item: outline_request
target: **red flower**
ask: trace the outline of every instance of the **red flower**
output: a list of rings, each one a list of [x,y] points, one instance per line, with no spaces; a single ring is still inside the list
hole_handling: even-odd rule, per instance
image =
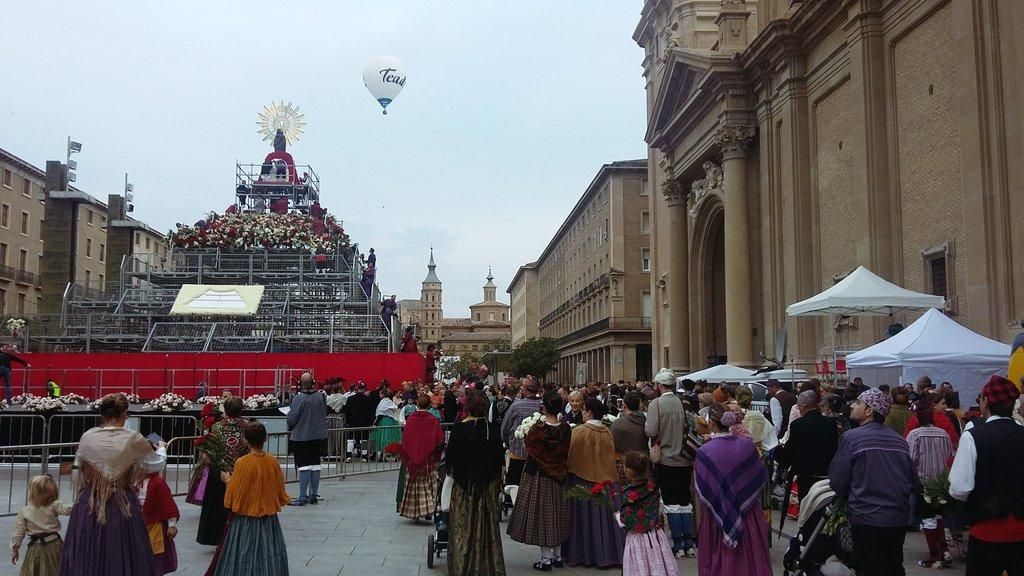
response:
[[[637,524],[634,529],[636,533],[642,533],[646,532],[645,527],[641,524]]]
[[[646,516],[646,512],[642,509],[641,509],[637,511],[636,516],[639,520],[643,520]]]
[[[203,428],[210,429],[216,422],[216,417],[212,416],[206,416],[203,420]]]
[[[638,500],[639,499],[639,495],[638,491],[634,490],[630,490],[632,491],[627,492],[627,498],[630,502],[634,502]]]
[[[207,440],[208,436],[209,435],[205,435],[198,438],[194,441],[194,446],[197,447],[201,446]]]

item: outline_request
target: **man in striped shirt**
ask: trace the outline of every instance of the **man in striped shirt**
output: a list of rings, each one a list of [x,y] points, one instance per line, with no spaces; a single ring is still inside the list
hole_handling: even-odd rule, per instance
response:
[[[912,458],[919,478],[922,482],[936,477],[947,470],[954,454],[952,442],[948,433],[942,428],[935,426],[933,421],[934,405],[927,399],[921,399],[913,407],[919,426],[910,431],[907,440]],[[919,566],[933,568],[944,568],[950,565],[952,559],[946,543],[942,521],[940,502],[930,502],[923,497],[919,501],[918,515],[921,516],[921,530],[926,540],[929,551],[929,558],[918,562]]]
[[[883,423],[891,407],[891,400],[888,394],[875,388],[863,391],[852,405],[850,419],[860,425],[842,435],[837,452],[829,468],[830,485],[839,499],[847,501],[847,517],[851,527],[858,576],[904,576],[903,553],[906,526],[910,518],[912,497],[920,485],[906,440]]]

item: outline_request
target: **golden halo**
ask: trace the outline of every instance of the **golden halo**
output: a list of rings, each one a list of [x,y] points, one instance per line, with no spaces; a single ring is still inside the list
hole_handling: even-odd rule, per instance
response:
[[[293,143],[299,140],[303,133],[305,125],[304,116],[295,105],[290,102],[286,104],[282,101],[265,106],[256,124],[260,127],[258,131],[265,141],[273,141],[277,130],[281,129],[288,143]]]

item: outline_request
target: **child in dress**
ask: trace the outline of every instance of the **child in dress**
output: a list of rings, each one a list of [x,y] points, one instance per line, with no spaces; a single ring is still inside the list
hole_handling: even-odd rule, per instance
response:
[[[148,463],[143,465],[143,470],[147,475],[140,487],[138,495],[146,527],[153,553],[153,571],[155,575],[161,576],[177,571],[178,563],[174,539],[177,534],[176,524],[180,514],[167,483],[161,475],[166,459],[166,446],[161,442],[156,448],[156,452],[165,458],[157,463]]]
[[[20,555],[20,545],[27,534],[30,540],[20,574],[24,576],[38,576],[57,575],[59,570],[62,542],[60,534],[61,524],[58,515],[70,515],[71,507],[63,505],[58,499],[58,486],[54,479],[48,474],[32,477],[29,483],[28,492],[29,503],[17,515],[11,542],[11,561],[16,564]]]
[[[616,514],[616,520],[627,531],[623,561],[623,576],[679,576],[676,560],[664,531],[660,492],[651,478],[651,463],[648,455],[638,451],[630,451],[622,456],[624,472],[629,484],[623,489],[621,509]]]

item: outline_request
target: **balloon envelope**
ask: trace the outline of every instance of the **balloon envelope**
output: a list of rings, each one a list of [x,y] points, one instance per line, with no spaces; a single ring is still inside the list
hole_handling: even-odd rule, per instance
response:
[[[363,68],[363,81],[368,90],[384,109],[385,115],[387,106],[396,98],[403,88],[406,80],[406,74],[402,64],[396,57],[382,55],[371,58]]]

